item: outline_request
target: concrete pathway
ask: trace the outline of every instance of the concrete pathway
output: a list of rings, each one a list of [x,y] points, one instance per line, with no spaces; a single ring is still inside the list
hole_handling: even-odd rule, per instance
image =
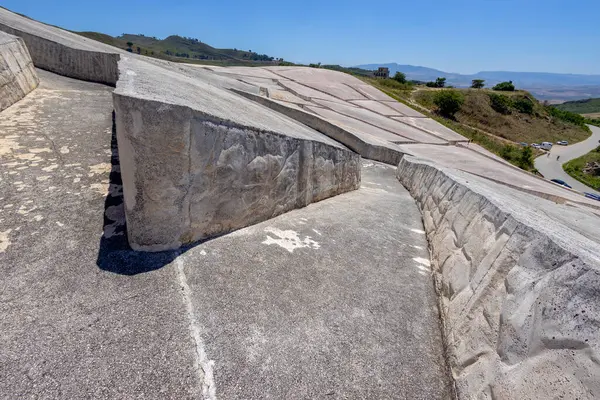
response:
[[[61,77],[40,71],[43,86],[0,114],[0,314],[0,398],[165,398],[180,399],[215,398],[371,398],[436,399],[449,397],[449,382],[444,363],[437,307],[429,267],[429,257],[419,211],[409,193],[395,180],[393,167],[364,162],[362,189],[330,199],[184,250],[159,253],[131,252],[126,243],[118,160],[114,140],[111,148],[111,88]]]
[[[535,159],[535,166],[542,175],[548,179],[560,179],[571,185],[576,190],[582,192],[591,192],[600,195],[599,192],[587,186],[573,178],[564,171],[562,165],[573,159],[577,158],[591,151],[600,145],[600,128],[594,126],[588,125],[592,131],[592,135],[587,139],[581,142],[567,146],[554,145],[549,156],[543,155]],[[557,162],[557,156],[561,157]]]

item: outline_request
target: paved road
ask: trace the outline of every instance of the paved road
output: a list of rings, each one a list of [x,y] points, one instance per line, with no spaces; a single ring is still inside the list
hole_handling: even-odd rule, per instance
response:
[[[413,199],[394,177],[394,167],[365,162],[362,189],[332,198],[187,249],[160,253],[131,252],[126,243],[118,160],[111,137],[111,88],[61,77],[40,71],[43,86],[0,114],[0,271],[0,398],[102,398],[152,399],[359,398],[448,399],[449,384],[444,363],[438,313],[429,267],[429,254],[419,211]]]
[[[564,146],[554,145],[549,156],[543,155],[535,159],[535,166],[542,175],[548,179],[560,179],[566,182],[576,190],[582,192],[590,192],[600,195],[599,192],[587,186],[573,178],[564,171],[562,167],[563,164],[575,158],[577,158],[591,151],[600,145],[600,127],[589,126],[593,134],[587,139],[581,142],[568,146]],[[560,160],[557,162],[557,156],[560,156]]]

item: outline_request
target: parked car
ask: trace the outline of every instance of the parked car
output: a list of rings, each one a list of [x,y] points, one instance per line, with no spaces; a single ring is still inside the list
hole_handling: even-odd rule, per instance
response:
[[[523,142],[521,142],[520,145],[524,147],[527,147],[529,145],[527,143]]]
[[[557,144],[560,145],[566,146],[568,145],[568,141],[563,140],[561,141],[557,141]]]
[[[552,146],[552,143],[550,142],[541,142],[543,143],[539,147],[545,150],[551,150]]]
[[[552,179],[551,181],[562,186],[566,187],[571,189],[572,187],[562,180],[558,179]]]
[[[539,145],[540,144],[534,143],[530,145],[535,148],[539,148],[541,146]]]
[[[586,192],[584,192],[585,197],[587,197],[595,200],[600,201],[600,196],[597,195],[592,193]]]

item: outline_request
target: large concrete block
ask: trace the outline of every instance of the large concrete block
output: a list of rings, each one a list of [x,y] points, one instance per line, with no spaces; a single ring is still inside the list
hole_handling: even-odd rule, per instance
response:
[[[39,82],[36,72],[28,51],[22,39],[0,31],[0,111],[2,111],[22,98],[37,87]]]
[[[118,143],[124,191],[129,241],[133,249],[154,251],[176,248],[191,242],[229,232],[328,197],[358,188],[360,184],[360,156],[323,135],[242,97],[207,84],[199,80],[129,58],[121,60],[121,76],[114,94]]]
[[[526,399],[569,398],[590,399],[600,397],[600,338],[597,333],[600,324],[600,233],[597,228],[600,219],[590,211],[559,204],[514,190],[465,172],[445,168],[428,161],[406,156],[400,162],[397,173],[398,179],[408,188],[421,207],[432,254],[432,266],[439,291],[444,330],[449,359],[459,399]]]
[[[0,30],[19,37],[23,39],[28,49],[35,66],[61,75],[88,81],[108,84],[114,86],[118,79],[118,64],[120,50],[55,27],[49,26],[33,20],[28,19],[0,7]]]

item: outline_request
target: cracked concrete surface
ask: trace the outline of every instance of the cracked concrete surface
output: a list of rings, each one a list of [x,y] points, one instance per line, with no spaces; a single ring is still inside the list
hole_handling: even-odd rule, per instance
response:
[[[0,397],[5,398],[287,398],[448,398],[450,391],[444,360],[437,310],[428,261],[427,245],[418,209],[409,195],[394,178],[394,167],[368,162],[363,165],[364,181],[361,188],[216,239],[177,251],[146,253],[131,251],[126,241],[119,159],[112,129],[110,87],[81,82],[39,71],[42,86],[28,97],[0,114],[1,202],[0,225],[0,255],[3,276],[0,294],[0,375]]]

